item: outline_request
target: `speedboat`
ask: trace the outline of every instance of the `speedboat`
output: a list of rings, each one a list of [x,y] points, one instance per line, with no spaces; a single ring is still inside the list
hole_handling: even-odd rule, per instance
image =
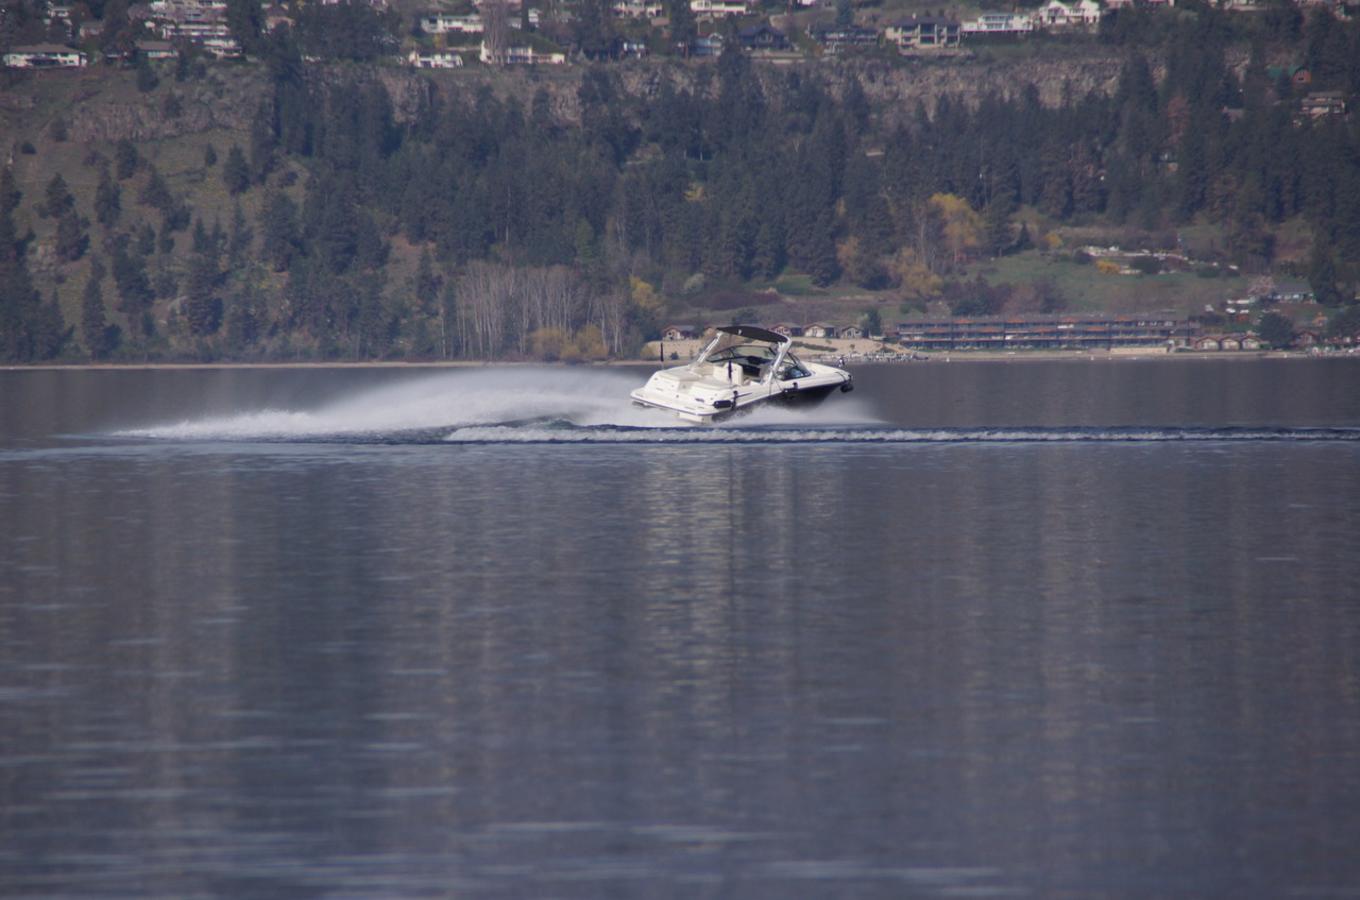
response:
[[[818,363],[801,363],[791,351],[792,342],[787,336],[752,325],[734,325],[720,328],[698,356],[686,365],[664,369],[653,374],[645,385],[630,393],[636,404],[675,412],[681,420],[699,423],[713,422],[764,403],[820,401],[836,389],[846,393],[854,388],[851,375],[842,368]]]

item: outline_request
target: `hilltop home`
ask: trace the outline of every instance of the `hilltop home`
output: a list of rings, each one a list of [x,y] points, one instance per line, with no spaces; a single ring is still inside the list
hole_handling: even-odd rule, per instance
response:
[[[408,56],[408,63],[411,67],[427,69],[446,69],[463,67],[464,63],[462,58],[458,53],[450,51],[426,51],[412,50]]]
[[[782,50],[788,48],[789,43],[785,35],[772,27],[767,23],[762,23],[757,25],[745,27],[738,30],[737,37],[743,48],[750,50]]]
[[[564,65],[566,61],[566,54],[559,52],[544,53],[535,51],[532,46],[510,46],[505,48],[503,59],[496,60],[484,41],[480,44],[479,53],[480,62],[487,64],[497,62],[506,65]]]
[[[1031,33],[1034,29],[1034,22],[1029,16],[1011,12],[989,12],[981,14],[976,20],[961,23],[960,30],[962,34],[975,36],[996,35],[1021,35]]]
[[[480,15],[476,14],[457,15],[445,13],[432,13],[420,18],[420,29],[427,34],[459,33],[466,34],[480,34],[484,32],[484,24]]]
[[[913,17],[888,25],[884,30],[884,36],[887,41],[897,46],[901,51],[932,50],[957,46],[960,41],[960,25],[957,21],[935,17]]]
[[[1344,93],[1337,91],[1311,93],[1299,101],[1299,108],[1302,115],[1314,119],[1331,116],[1345,116],[1347,109]]]
[[[696,57],[715,57],[720,56],[725,42],[721,34],[715,33],[710,35],[698,37],[692,43],[692,55]]]
[[[1056,29],[1075,28],[1094,28],[1100,21],[1102,14],[1100,4],[1095,0],[1079,0],[1073,4],[1065,3],[1060,0],[1051,0],[1034,14],[1037,27]]]
[[[878,42],[878,33],[872,29],[853,26],[827,27],[814,32],[815,39],[823,46],[827,55],[834,56],[857,49],[875,47]]]
[[[741,16],[746,15],[749,11],[746,0],[691,0],[691,9],[697,18],[704,19],[732,15]]]
[[[664,4],[655,0],[615,0],[612,8],[616,15],[637,18],[655,19],[664,15]]]
[[[178,58],[178,52],[172,43],[164,41],[140,40],[135,45],[137,55],[151,61],[157,61]]]
[[[15,47],[3,55],[3,65],[13,68],[41,69],[64,68],[85,68],[88,64],[88,57],[84,52],[56,44],[38,44]]]

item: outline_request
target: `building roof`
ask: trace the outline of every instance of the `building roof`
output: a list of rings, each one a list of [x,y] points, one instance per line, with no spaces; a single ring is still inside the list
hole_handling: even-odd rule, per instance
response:
[[[924,25],[939,26],[958,26],[960,23],[956,20],[935,16],[922,16],[918,17],[912,17],[892,23],[890,27],[907,28],[913,28]]]
[[[37,44],[13,47],[6,53],[19,54],[59,54],[82,53],[83,51],[66,46],[53,43],[41,43]]]

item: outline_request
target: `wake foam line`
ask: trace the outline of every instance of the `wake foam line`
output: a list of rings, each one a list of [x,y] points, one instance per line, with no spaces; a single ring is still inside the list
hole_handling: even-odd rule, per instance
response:
[[[1020,443],[1135,443],[1218,442],[1241,443],[1268,442],[1360,442],[1360,429],[910,429],[793,429],[687,428],[652,429],[498,426],[459,427],[443,440],[453,444],[788,444],[806,443],[901,444]]]

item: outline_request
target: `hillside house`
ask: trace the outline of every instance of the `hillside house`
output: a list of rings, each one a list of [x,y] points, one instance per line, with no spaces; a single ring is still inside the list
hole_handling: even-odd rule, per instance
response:
[[[784,50],[789,47],[789,43],[785,35],[772,27],[767,23],[762,23],[757,25],[744,27],[738,30],[737,35],[739,42],[744,49],[756,51],[769,51]]]
[[[1343,116],[1348,112],[1344,94],[1338,91],[1310,93],[1299,101],[1299,110],[1301,115],[1313,119],[1317,119],[1332,116]]]
[[[677,341],[693,339],[699,337],[699,329],[694,325],[668,325],[661,332],[662,340],[671,341]]]
[[[451,51],[427,51],[413,50],[408,54],[407,61],[410,67],[424,69],[446,69],[459,68],[464,65],[463,59],[458,53]]]
[[[798,337],[803,335],[803,329],[796,324],[784,322],[773,325],[770,330],[774,332],[791,338]]]
[[[810,338],[830,339],[836,337],[839,329],[833,324],[822,322],[810,324],[804,330],[803,335]]]
[[[709,19],[727,16],[743,16],[748,14],[749,8],[746,0],[691,0],[691,9],[697,19]]]
[[[716,57],[721,55],[724,44],[723,35],[716,33],[698,37],[693,42],[691,52],[694,57]]]
[[[958,46],[961,34],[959,22],[949,19],[928,16],[926,17],[913,17],[890,24],[884,30],[884,38],[903,52],[938,50]]]
[[[981,14],[977,19],[960,23],[960,31],[962,35],[971,37],[1021,35],[1032,33],[1034,29],[1034,22],[1029,16],[1011,12],[987,12]]]
[[[849,339],[851,340],[862,339],[867,336],[863,328],[857,325],[849,325],[840,328],[836,336],[842,339]]]
[[[859,49],[876,47],[878,43],[878,34],[874,29],[852,26],[827,27],[814,32],[814,37],[829,56],[836,56]]]
[[[174,45],[165,41],[141,40],[134,43],[137,55],[150,61],[158,61],[177,58],[178,52]]]
[[[421,17],[419,23],[421,30],[428,34],[443,34],[448,33],[471,34],[480,34],[484,32],[484,24],[479,14],[466,14],[432,13]]]
[[[1049,0],[1049,2],[1034,13],[1036,27],[1058,30],[1069,29],[1093,29],[1099,24],[1102,14],[1100,4],[1095,0],[1078,0],[1072,3],[1065,3],[1060,0]]]
[[[567,53],[539,53],[530,46],[508,46],[505,50],[505,58],[496,59],[487,47],[487,42],[483,41],[477,51],[477,58],[487,64],[498,63],[505,65],[567,65]]]
[[[3,55],[3,63],[6,67],[30,69],[49,69],[82,68],[88,66],[88,57],[84,52],[57,44],[37,44],[14,47]]]
[[[655,0],[615,0],[612,9],[616,15],[634,18],[656,19],[664,16],[664,4]]]

